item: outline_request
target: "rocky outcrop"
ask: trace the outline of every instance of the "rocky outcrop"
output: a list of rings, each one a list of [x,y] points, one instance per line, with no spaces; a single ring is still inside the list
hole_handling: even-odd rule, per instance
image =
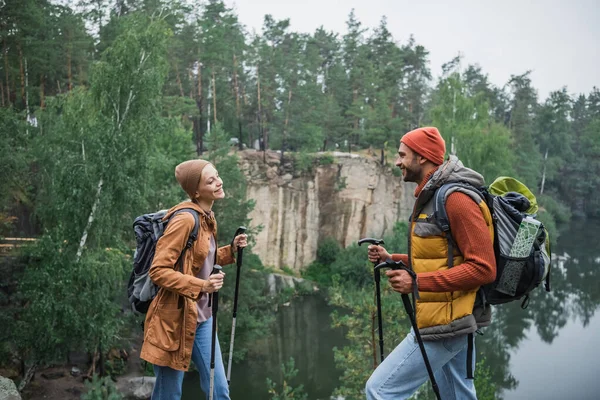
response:
[[[155,377],[132,377],[127,378],[120,378],[117,383],[117,388],[124,398],[128,399],[143,400],[150,399],[152,394],[156,379]]]
[[[400,177],[393,174],[392,167],[383,166],[375,159],[347,153],[316,154],[312,166],[301,171],[294,165],[290,156],[286,156],[287,162],[281,165],[279,153],[247,150],[239,153],[241,167],[248,179],[247,198],[255,199],[256,205],[250,216],[253,226],[262,225],[262,231],[257,235],[254,249],[265,265],[300,270],[315,259],[319,242],[328,237],[333,237],[343,246],[347,246],[366,236],[381,237],[390,233],[396,221],[407,220],[412,206],[414,185],[403,183]]]
[[[18,391],[14,382],[10,379],[0,376],[0,400],[21,400],[21,397]]]

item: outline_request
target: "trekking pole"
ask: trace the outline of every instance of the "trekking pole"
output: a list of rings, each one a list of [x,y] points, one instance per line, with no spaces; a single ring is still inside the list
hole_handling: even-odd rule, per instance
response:
[[[439,391],[424,345],[418,328],[416,322],[414,310],[410,300],[408,294],[401,294],[402,301],[406,312],[408,314],[410,322],[416,337],[432,386],[434,392],[436,396],[437,400],[441,399]],[[376,275],[379,275],[382,269],[403,270],[407,272],[411,277],[413,281],[413,296],[417,299],[419,298],[418,289],[416,283],[416,273],[410,269],[401,261],[395,262],[389,259],[386,261],[379,264],[374,267]]]
[[[243,249],[238,247],[237,251],[237,255],[236,266],[237,264],[236,277],[235,292],[234,296],[233,315],[232,326],[230,344],[228,364],[227,373],[227,379],[228,385],[230,382],[233,353],[235,335],[237,312],[238,300],[239,288],[240,276],[242,263]],[[236,231],[234,235],[234,239],[239,235],[244,233],[246,231],[246,227],[240,226]]]
[[[384,361],[384,353],[383,342],[384,344],[382,325],[381,295],[380,290],[380,274],[374,271],[374,278],[376,290],[376,301],[378,324],[379,341],[380,355],[380,362]],[[358,241],[359,246],[365,243],[373,244],[378,245],[384,244],[384,240],[380,239],[368,238],[363,238]],[[373,262],[374,266],[377,265],[377,262]]]
[[[212,312],[212,319],[213,317],[212,326],[211,348],[210,363],[210,375],[209,396],[209,400],[213,400],[214,382],[215,356],[215,349],[217,329],[218,296],[220,292],[216,291],[211,294],[212,302],[212,306],[211,304]],[[218,273],[222,270],[222,267],[218,265],[214,265],[211,275]]]

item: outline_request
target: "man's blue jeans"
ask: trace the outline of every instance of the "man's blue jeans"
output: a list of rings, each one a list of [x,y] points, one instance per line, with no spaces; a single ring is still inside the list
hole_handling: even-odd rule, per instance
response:
[[[412,328],[407,336],[385,359],[376,369],[369,379],[366,385],[366,396],[367,400],[407,399],[424,383],[430,384],[426,367]],[[443,400],[450,400],[477,399],[473,379],[466,379],[468,335],[461,335],[454,338],[445,339],[438,341],[425,341],[424,346]]]
[[[212,326],[212,317],[197,326],[192,354],[192,360],[196,368],[199,372],[201,389],[204,393],[207,399],[209,398],[210,374],[210,361]],[[166,367],[154,365],[154,372],[156,377],[156,381],[151,399],[154,400],[180,400],[182,393],[182,385],[185,372]],[[213,400],[229,400],[229,390],[227,382],[219,343],[217,338],[215,346],[215,362]]]

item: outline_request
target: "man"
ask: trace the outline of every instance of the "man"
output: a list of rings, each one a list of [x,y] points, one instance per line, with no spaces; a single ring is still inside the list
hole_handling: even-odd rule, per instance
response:
[[[434,220],[434,194],[444,183],[457,181],[479,187],[484,184],[483,176],[467,168],[453,155],[444,163],[445,143],[436,127],[424,127],[409,132],[402,137],[396,164],[402,171],[403,181],[418,183],[414,193],[416,199],[411,218],[408,254],[390,254],[381,246],[369,245],[369,260],[374,263],[390,258],[396,261],[401,260],[417,274],[416,283],[421,297],[416,303],[416,320],[443,400],[452,399],[477,399],[473,380],[466,377],[474,366],[474,357],[467,357],[473,343],[472,333],[489,322],[489,309],[474,305],[479,286],[495,281],[496,267],[493,245],[493,227],[489,210],[477,193],[466,188],[450,189],[445,200],[452,237],[446,237]],[[385,359],[376,369],[366,384],[367,399],[407,399],[428,379],[428,374],[412,329],[407,336]],[[408,272],[388,270],[386,274],[393,289],[402,294],[412,293],[413,281]]]

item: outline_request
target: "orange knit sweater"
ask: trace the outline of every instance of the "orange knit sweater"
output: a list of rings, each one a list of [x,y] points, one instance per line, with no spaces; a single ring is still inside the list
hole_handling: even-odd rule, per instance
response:
[[[496,276],[496,265],[492,239],[483,216],[479,207],[468,195],[458,192],[453,192],[447,197],[446,208],[453,237],[463,257],[464,262],[447,270],[422,273],[418,274],[418,290],[424,292],[444,292],[466,290],[471,290],[483,285],[494,281]],[[397,261],[401,260],[408,265],[408,256],[404,254],[393,254],[391,258]],[[415,190],[415,197],[417,197],[431,176],[432,171]]]

